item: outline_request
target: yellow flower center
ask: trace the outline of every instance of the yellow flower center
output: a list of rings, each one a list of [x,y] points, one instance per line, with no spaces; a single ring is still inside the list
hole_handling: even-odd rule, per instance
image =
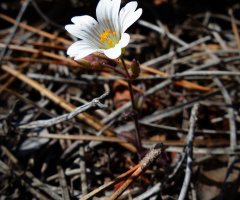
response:
[[[110,36],[115,36],[116,34],[116,32],[111,32],[111,31],[109,28],[108,30],[104,32],[104,33],[100,35],[100,39],[101,43],[104,43],[106,38],[109,45],[112,45],[113,41],[112,42],[112,37]]]

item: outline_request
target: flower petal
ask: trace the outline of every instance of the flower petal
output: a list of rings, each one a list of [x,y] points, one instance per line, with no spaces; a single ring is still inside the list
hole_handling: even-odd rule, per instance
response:
[[[100,0],[98,4],[96,9],[96,13],[97,19],[99,23],[102,27],[102,32],[106,31],[109,28],[107,23],[106,23],[108,19],[108,12],[109,12],[108,8],[109,4],[110,6],[111,0]]]
[[[120,11],[119,16],[119,20],[121,25],[124,23],[126,16],[130,15],[132,13],[136,10],[137,6],[138,5],[136,1],[132,1],[134,2],[130,2],[125,5]]]
[[[86,28],[84,26],[90,27],[88,26],[94,26],[98,25],[98,23],[93,17],[86,15],[82,15],[84,16],[77,16],[72,18],[71,21],[75,24],[83,26],[82,28]]]
[[[91,45],[91,46],[95,48],[98,47],[98,48],[102,46],[101,41],[100,43],[100,38],[98,34],[96,29],[89,29],[91,30],[86,29],[82,29],[82,27],[74,24],[75,25],[66,25],[65,28],[68,32],[78,38],[88,41]]]
[[[122,48],[127,46],[130,40],[130,35],[126,33],[122,34],[122,35],[121,39],[118,44],[121,48]]]
[[[141,15],[142,14],[142,10],[141,8],[137,10],[136,11],[137,5],[138,5],[136,1],[132,1],[134,2],[129,2],[126,6],[122,8],[119,14],[119,18],[121,26],[121,31],[124,32],[125,32],[127,28],[133,24]]]
[[[111,24],[111,31],[116,31],[114,32],[119,33],[119,19],[118,21],[119,17],[118,17],[121,1],[122,0],[112,0],[110,5],[109,6],[109,10],[110,12],[108,13],[108,17]]]
[[[130,35],[126,33],[123,34],[121,39],[117,45],[115,45],[115,47],[105,50],[104,51],[103,53],[108,57],[112,59],[115,59],[119,57],[122,53],[121,49],[127,46],[130,40]]]
[[[74,43],[68,48],[67,53],[69,55],[77,54],[78,51],[84,48],[89,48],[89,45],[87,44],[82,40],[80,41],[78,41]]]
[[[122,30],[120,31],[124,32],[136,21],[137,21],[142,14],[142,10],[140,7],[139,9],[132,14],[133,15],[128,15],[124,21],[124,23],[122,25]]]
[[[96,49],[95,49],[90,46],[85,42],[81,40],[81,41],[76,42],[69,47],[67,51],[67,55],[69,55],[69,56],[74,58],[75,60],[80,59],[96,51]]]
[[[81,29],[81,27],[74,24],[69,24],[71,25],[66,25],[65,28],[70,34],[80,39],[83,39],[85,34],[81,33],[83,32],[85,33],[83,29]]]
[[[78,60],[83,58],[87,56],[96,51],[97,50],[91,49],[81,49],[83,50],[79,51],[77,55],[74,59],[74,60]]]
[[[94,33],[94,35],[99,35],[103,33],[100,31],[99,30],[99,25],[97,21],[93,18],[92,17],[87,15],[82,15],[84,16],[77,16],[72,18],[71,21],[78,26],[82,27],[80,28],[87,31],[86,32],[90,33]]]
[[[111,49],[104,50],[104,54],[109,58],[111,59],[115,59],[119,57],[121,54],[121,47],[118,45],[117,45],[113,48],[109,48]]]

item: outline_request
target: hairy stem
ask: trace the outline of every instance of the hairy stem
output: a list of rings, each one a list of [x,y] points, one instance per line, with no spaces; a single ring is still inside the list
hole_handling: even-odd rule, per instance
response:
[[[124,73],[123,71],[116,68],[112,66],[105,63],[102,63],[104,67],[106,67],[112,70],[116,73],[124,77],[124,78],[128,78],[129,74]]]
[[[128,71],[127,68],[126,64],[122,56],[120,56],[120,58],[124,68],[127,75],[127,80],[130,94],[131,98],[132,108],[134,112],[133,119],[135,126],[136,133],[137,145],[137,149],[139,153],[142,151],[142,144],[140,136],[140,132],[138,119],[139,115],[138,117],[138,112],[135,105],[134,100],[134,95],[132,87],[132,80],[129,78],[132,76],[130,76]]]

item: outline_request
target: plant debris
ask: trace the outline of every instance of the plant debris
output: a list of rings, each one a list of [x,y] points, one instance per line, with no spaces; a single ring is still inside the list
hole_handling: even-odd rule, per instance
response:
[[[237,0],[225,1],[189,1],[185,0],[139,1],[139,5],[143,10],[143,16],[127,31],[132,37],[123,57],[126,66],[122,65],[120,59],[112,60],[99,53],[94,53],[83,61],[78,63],[66,56],[67,49],[76,39],[68,34],[63,26],[69,23],[72,16],[94,14],[98,1],[35,0],[13,1],[3,0],[0,4],[3,11],[0,15],[0,60],[1,64],[0,73],[0,187],[1,199],[89,199],[187,199],[191,200],[220,199],[239,200],[239,181],[240,173],[239,152],[240,146],[239,137],[240,43],[239,33],[240,19],[240,4]],[[121,71],[123,67],[130,71],[136,103],[137,112],[131,109],[130,95],[128,89],[128,82]],[[136,148],[135,125],[133,121],[137,114],[141,142],[143,148]],[[122,0],[122,6],[128,2]],[[144,163],[145,168],[139,167]],[[136,66],[131,63],[133,59]]]

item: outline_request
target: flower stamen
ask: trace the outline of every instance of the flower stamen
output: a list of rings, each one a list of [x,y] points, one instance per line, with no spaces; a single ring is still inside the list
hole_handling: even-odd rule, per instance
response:
[[[110,33],[112,33],[113,36],[117,35],[116,34],[115,30],[114,32],[111,32],[112,31],[109,29],[100,35],[100,39],[101,43],[104,43],[105,39],[109,37],[110,35]],[[109,44],[112,44],[113,41],[110,39],[108,41]]]

